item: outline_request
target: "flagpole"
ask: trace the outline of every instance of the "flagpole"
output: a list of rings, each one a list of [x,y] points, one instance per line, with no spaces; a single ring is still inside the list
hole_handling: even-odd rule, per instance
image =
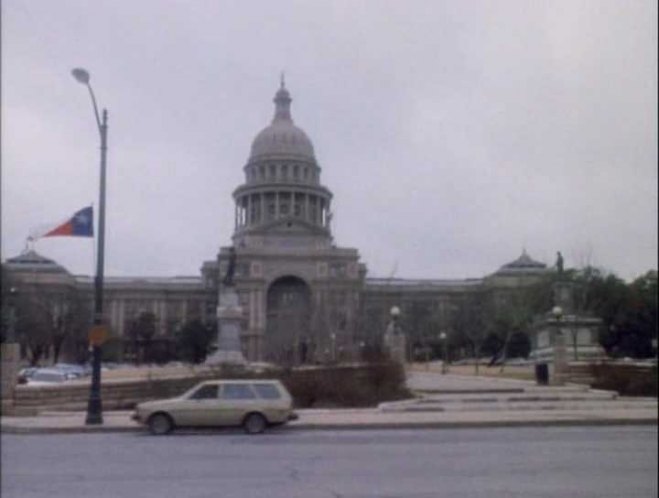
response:
[[[108,126],[107,122],[108,114],[105,108],[102,112],[102,121],[99,117],[98,109],[93,91],[89,82],[90,76],[86,70],[80,68],[72,69],[72,74],[77,81],[87,86],[91,96],[95,117],[100,135],[101,147],[99,201],[99,213],[96,268],[96,274],[94,284],[94,314],[92,331],[90,333],[90,342],[92,346],[92,376],[85,424],[90,425],[103,424],[101,390],[101,347],[106,331],[104,324],[103,306],[104,260],[105,225],[106,173],[107,139]]]

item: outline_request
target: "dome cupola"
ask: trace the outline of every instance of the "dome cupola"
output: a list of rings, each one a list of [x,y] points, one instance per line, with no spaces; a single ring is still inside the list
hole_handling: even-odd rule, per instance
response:
[[[290,243],[290,235],[294,233],[298,244],[303,236],[308,237],[306,243],[317,247],[331,244],[331,233],[330,229],[332,193],[320,183],[320,168],[316,160],[312,144],[305,132],[293,124],[290,109],[291,97],[282,77],[281,84],[274,97],[275,111],[271,124],[260,132],[253,141],[250,156],[244,168],[245,182],[233,192],[236,206],[234,243],[238,244],[263,244],[267,237],[284,237]]]
[[[275,107],[275,113],[271,124],[260,132],[253,141],[249,161],[272,158],[284,158],[306,160],[315,162],[314,147],[305,132],[294,124],[291,116],[290,107],[292,100],[283,79],[274,99]]]

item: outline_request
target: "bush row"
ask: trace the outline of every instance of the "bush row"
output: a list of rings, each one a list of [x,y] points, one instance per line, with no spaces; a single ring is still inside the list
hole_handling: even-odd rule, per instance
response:
[[[657,397],[658,389],[657,366],[647,367],[639,367],[632,365],[609,364],[604,363],[600,364],[594,364],[589,367],[594,380],[591,385],[593,388],[617,391],[620,395],[629,396],[650,396]]]

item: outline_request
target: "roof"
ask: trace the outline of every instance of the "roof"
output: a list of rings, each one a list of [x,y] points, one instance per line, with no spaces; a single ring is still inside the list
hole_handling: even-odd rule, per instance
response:
[[[532,259],[524,249],[522,254],[515,260],[502,266],[495,274],[508,273],[531,272],[543,272],[547,270],[547,265],[541,262]]]
[[[54,261],[39,254],[32,249],[29,249],[15,257],[7,259],[5,264],[8,270],[23,271],[33,271],[57,273],[69,273],[66,269]]]
[[[303,130],[294,125],[290,112],[290,104],[292,100],[282,80],[282,86],[277,92],[274,100],[275,104],[275,113],[272,123],[258,134],[254,140],[251,147],[250,161],[257,159],[273,157],[283,157],[306,160],[315,162],[314,150],[311,141]]]

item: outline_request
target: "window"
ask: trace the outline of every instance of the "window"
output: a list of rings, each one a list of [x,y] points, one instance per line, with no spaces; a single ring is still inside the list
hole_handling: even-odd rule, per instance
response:
[[[281,398],[281,394],[275,385],[267,383],[262,383],[258,384],[253,384],[253,387],[259,397],[263,399],[277,399]]]
[[[236,400],[255,399],[256,397],[249,384],[224,384],[222,391],[222,399],[232,400]]]
[[[218,399],[218,385],[204,385],[198,389],[191,395],[189,399],[199,400],[210,399]]]

